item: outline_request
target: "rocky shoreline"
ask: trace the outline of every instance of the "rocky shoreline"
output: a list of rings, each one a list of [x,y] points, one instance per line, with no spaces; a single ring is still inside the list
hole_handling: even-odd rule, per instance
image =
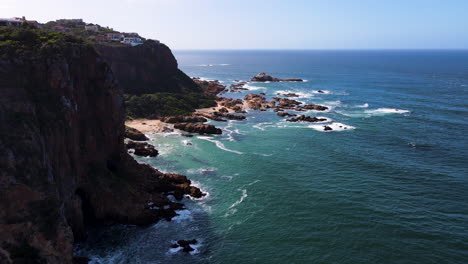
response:
[[[138,155],[158,156],[158,151],[144,140],[148,139],[143,133],[124,126],[125,114],[123,91],[109,65],[93,46],[86,45],[70,36],[57,40],[58,46],[42,45],[52,35],[44,31],[29,30],[27,36],[32,41],[22,42],[26,56],[8,52],[8,42],[3,41],[0,50],[4,56],[0,59],[0,85],[2,113],[0,119],[2,130],[0,137],[0,235],[0,263],[48,263],[57,264],[86,263],[87,259],[72,255],[75,242],[87,240],[89,226],[106,226],[115,224],[148,225],[161,220],[171,220],[184,206],[181,200],[185,197],[200,198],[206,195],[184,175],[162,172],[146,164],[139,164],[128,152],[130,148]],[[1,39],[11,37],[4,30]]]
[[[222,130],[210,124],[203,124],[210,120],[222,122],[229,120],[246,120],[246,116],[247,110],[257,110],[262,111],[273,110],[279,117],[294,117],[298,115],[285,112],[288,110],[298,112],[302,112],[310,110],[319,111],[326,111],[330,108],[326,106],[315,104],[306,104],[287,97],[300,97],[294,93],[279,94],[280,97],[274,97],[270,100],[267,100],[264,93],[254,94],[252,93],[245,95],[243,99],[236,99],[218,96],[227,91],[235,92],[241,90],[249,90],[243,87],[249,82],[237,81],[237,84],[232,84],[228,89],[217,80],[209,81],[194,77],[193,80],[204,84],[207,88],[210,95],[215,96],[216,106],[203,109],[197,109],[192,115],[182,116],[170,116],[152,120],[145,119],[128,121],[127,126],[147,132],[171,132],[175,129],[202,135],[207,134],[222,134]],[[287,122],[323,122],[327,119],[301,115],[299,117],[288,119]],[[325,132],[332,129],[329,127],[324,127]]]

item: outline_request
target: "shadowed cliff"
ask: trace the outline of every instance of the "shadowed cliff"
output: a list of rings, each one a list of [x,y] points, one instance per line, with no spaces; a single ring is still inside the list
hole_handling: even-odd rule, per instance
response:
[[[124,93],[137,95],[161,92],[179,93],[186,92],[202,92],[200,87],[189,77],[184,73],[178,69],[177,62],[170,49],[165,45],[149,40],[143,44],[135,47],[127,46],[112,46],[96,45],[96,49],[99,53],[108,63],[123,89]]]
[[[171,191],[179,199],[185,194],[201,196],[200,190],[190,185],[190,181],[183,175],[164,174],[147,165],[141,165],[128,155],[123,145],[125,112],[122,90],[118,85],[114,75],[104,59],[100,57],[93,47],[74,37],[33,29],[0,29],[0,157],[0,263],[72,263],[72,251],[74,239],[86,239],[86,226],[118,223],[149,224],[161,219],[169,219],[176,215],[175,210],[182,208],[182,204],[170,202],[165,195]]]

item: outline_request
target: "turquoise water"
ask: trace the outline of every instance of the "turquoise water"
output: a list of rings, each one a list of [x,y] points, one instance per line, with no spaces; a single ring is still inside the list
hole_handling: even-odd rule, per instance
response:
[[[171,222],[161,222],[149,227],[119,226],[95,232],[91,241],[77,250],[103,263],[468,263],[468,96],[468,51],[180,51],[175,53],[180,67],[187,75],[219,80],[228,86],[235,80],[247,80],[262,70],[280,78],[302,78],[309,81],[302,83],[249,83],[250,91],[224,95],[239,98],[250,92],[265,92],[269,98],[279,91],[289,91],[301,94],[300,101],[328,105],[332,110],[325,112],[310,111],[308,115],[328,117],[339,128],[340,124],[349,129],[329,132],[320,131],[322,124],[290,123],[270,112],[249,111],[247,121],[210,122],[223,129],[223,135],[187,138],[175,133],[149,135],[161,153],[157,158],[136,158],[165,171],[185,174],[210,195],[202,200],[186,201],[188,209]],[[194,238],[200,241],[195,254],[173,253],[169,249],[173,240]],[[325,90],[328,94],[317,94],[316,90]]]

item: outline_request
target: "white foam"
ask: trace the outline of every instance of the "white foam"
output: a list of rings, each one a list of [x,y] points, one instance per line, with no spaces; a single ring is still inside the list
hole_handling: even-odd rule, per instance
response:
[[[156,150],[157,148],[159,153],[158,156],[161,156],[159,157],[169,155],[178,149],[174,146],[176,145],[165,143],[167,144],[159,144],[156,146]]]
[[[351,130],[355,129],[355,127],[347,125],[338,122],[334,122],[330,124],[328,124],[325,126],[327,126],[333,129],[332,130],[326,131],[324,129],[325,125],[316,125],[309,125],[309,127],[321,132],[327,132],[340,131]]]
[[[189,221],[193,219],[192,214],[189,210],[185,209],[183,210],[177,210],[175,211],[178,215],[172,218],[171,220],[176,221],[174,222],[181,223],[183,221]]]
[[[200,239],[197,239],[197,243],[196,244],[192,244],[190,245],[194,250],[189,253],[192,255],[194,255],[200,253],[199,247],[200,248],[202,246],[202,242],[201,244]]]
[[[217,140],[215,140],[210,137],[202,136],[198,136],[197,138],[209,141],[215,143],[217,147],[225,151],[235,153],[240,155],[245,153],[242,152],[233,150],[232,150],[225,147],[223,143]]]
[[[242,203],[248,196],[247,191],[246,189],[241,189],[242,193],[241,198],[232,204],[228,209],[229,210],[224,216],[226,217],[233,214],[237,212],[237,209],[235,207]]]
[[[297,95],[299,96],[297,97],[290,97],[293,98],[310,98],[314,96],[314,94],[309,92],[292,91],[290,90],[279,90],[275,92],[279,94],[284,96],[284,94],[293,93]]]
[[[365,113],[372,114],[380,115],[391,114],[403,114],[411,112],[407,110],[398,109],[394,108],[377,108],[379,109],[370,110],[366,110]]]
[[[183,134],[179,131],[173,130],[175,131],[167,132],[160,132],[159,134],[163,135],[165,137],[177,137]]]
[[[267,87],[257,86],[252,86],[248,84],[245,84],[243,88],[245,88],[251,91],[256,90],[263,90],[267,89]]]
[[[235,129],[234,132],[240,135],[245,135],[245,134],[240,132],[239,129]]]
[[[201,192],[205,194],[205,195],[199,198],[192,197],[188,195],[186,196],[188,197],[192,200],[196,200],[199,201],[203,200],[207,200],[210,195],[210,193],[209,192],[204,190],[199,182],[192,180],[191,181],[191,185],[195,187],[200,189]]]
[[[355,107],[362,108],[368,108],[369,106],[369,104],[368,103],[364,103],[366,104],[358,105]]]
[[[212,167],[210,168],[206,168],[192,169],[188,169],[187,172],[189,174],[208,174],[216,171],[218,169],[216,168]]]
[[[233,136],[234,131],[229,129],[230,128],[232,127],[233,120],[229,120],[229,125],[223,128],[223,130],[227,131],[228,132],[227,135],[227,139],[230,141],[235,141],[234,137]]]
[[[261,126],[266,125],[270,125],[273,123],[267,122],[261,122],[263,123],[259,123],[252,126],[253,127],[263,131],[266,130]]]
[[[188,146],[188,145],[192,145],[191,141],[189,140],[182,140],[183,145]]]
[[[169,251],[170,254],[174,254],[182,250],[184,248],[180,247],[176,247],[178,248],[170,248]]]

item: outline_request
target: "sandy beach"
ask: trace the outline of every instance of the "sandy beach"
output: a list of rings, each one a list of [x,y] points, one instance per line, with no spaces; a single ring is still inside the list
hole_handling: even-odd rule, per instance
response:
[[[173,125],[164,123],[159,120],[139,119],[136,120],[127,121],[126,120],[125,125],[136,129],[144,133],[151,132],[163,132],[168,130],[169,129],[173,129]]]

